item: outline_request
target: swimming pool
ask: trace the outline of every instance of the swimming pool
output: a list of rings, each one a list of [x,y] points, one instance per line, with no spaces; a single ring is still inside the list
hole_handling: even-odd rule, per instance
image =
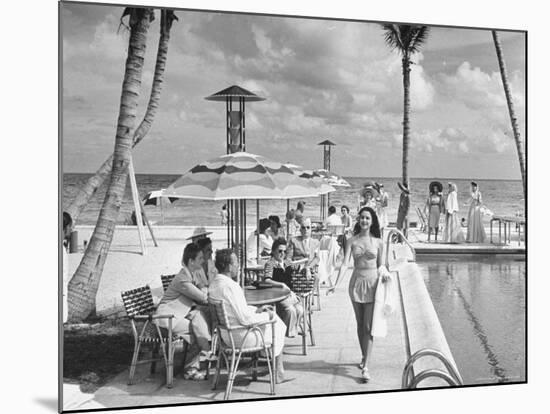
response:
[[[525,292],[525,261],[493,256],[467,259],[418,257],[418,263],[454,358],[465,384],[487,384],[525,381],[525,327],[526,321]]]

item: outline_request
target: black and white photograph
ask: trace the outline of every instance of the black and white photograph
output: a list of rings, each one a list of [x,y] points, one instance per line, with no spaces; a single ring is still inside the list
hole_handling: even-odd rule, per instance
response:
[[[63,1],[59,3],[60,121],[60,360],[60,410],[78,411],[352,394],[454,387],[526,384],[526,307],[527,161],[526,140],[527,30],[157,7],[153,4],[121,5]]]
[[[548,86],[543,8],[509,1],[442,3],[427,0],[366,3],[260,2],[203,0],[98,1],[30,1],[8,8],[3,29],[6,117],[3,174],[10,197],[3,205],[5,253],[5,408],[19,412],[215,412],[349,411],[412,412],[527,412],[540,410],[548,368],[546,228],[548,199],[545,127]]]

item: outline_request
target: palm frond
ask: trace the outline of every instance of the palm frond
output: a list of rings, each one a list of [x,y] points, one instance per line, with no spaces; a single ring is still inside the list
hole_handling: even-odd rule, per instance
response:
[[[397,49],[402,55],[406,55],[419,52],[421,47],[425,44],[429,33],[429,29],[427,26],[388,24],[383,24],[382,27],[384,31],[384,36],[386,44],[392,49]]]
[[[426,43],[429,33],[429,27],[425,26],[420,26],[415,28],[414,32],[414,36],[411,42],[409,50],[413,53],[419,52],[421,47]]]
[[[401,37],[401,33],[399,29],[399,25],[393,24],[383,24],[382,27],[384,31],[384,38],[386,43],[392,50],[397,49],[401,54],[404,49],[404,45]]]

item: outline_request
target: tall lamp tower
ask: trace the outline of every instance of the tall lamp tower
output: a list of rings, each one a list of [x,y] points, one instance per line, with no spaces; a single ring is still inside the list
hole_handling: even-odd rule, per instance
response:
[[[226,148],[227,154],[246,151],[245,106],[246,102],[254,102],[266,100],[265,99],[237,85],[233,85],[223,90],[213,94],[205,98],[206,100],[222,102],[226,102]],[[244,266],[246,259],[246,252],[242,248],[246,239],[246,200],[228,200],[227,207],[228,211],[227,230],[228,247],[236,247],[241,265]]]
[[[327,172],[331,170],[331,147],[337,145],[331,141],[327,139],[317,144],[318,145],[323,145],[323,167]],[[328,208],[330,201],[330,193],[321,196],[320,211],[320,218],[324,221],[326,217]]]

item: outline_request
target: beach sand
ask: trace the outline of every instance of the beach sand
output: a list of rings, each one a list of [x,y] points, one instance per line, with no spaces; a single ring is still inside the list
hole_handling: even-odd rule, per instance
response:
[[[142,256],[137,226],[117,226],[103,272],[97,294],[96,303],[96,311],[99,316],[106,316],[125,315],[122,305],[120,292],[149,284],[156,300],[160,300],[162,293],[162,288],[160,276],[164,274],[173,274],[180,271],[184,246],[190,242],[186,238],[191,236],[195,226],[153,226],[153,231],[159,247],[155,247],[149,232],[146,228],[146,252]],[[90,240],[94,226],[77,226],[79,244],[79,252],[69,254],[69,274],[74,274],[83,256],[83,242]],[[207,226],[206,230],[214,232],[209,236],[212,240],[214,250],[226,247],[226,228],[221,226]],[[249,226],[247,234],[255,229]]]

